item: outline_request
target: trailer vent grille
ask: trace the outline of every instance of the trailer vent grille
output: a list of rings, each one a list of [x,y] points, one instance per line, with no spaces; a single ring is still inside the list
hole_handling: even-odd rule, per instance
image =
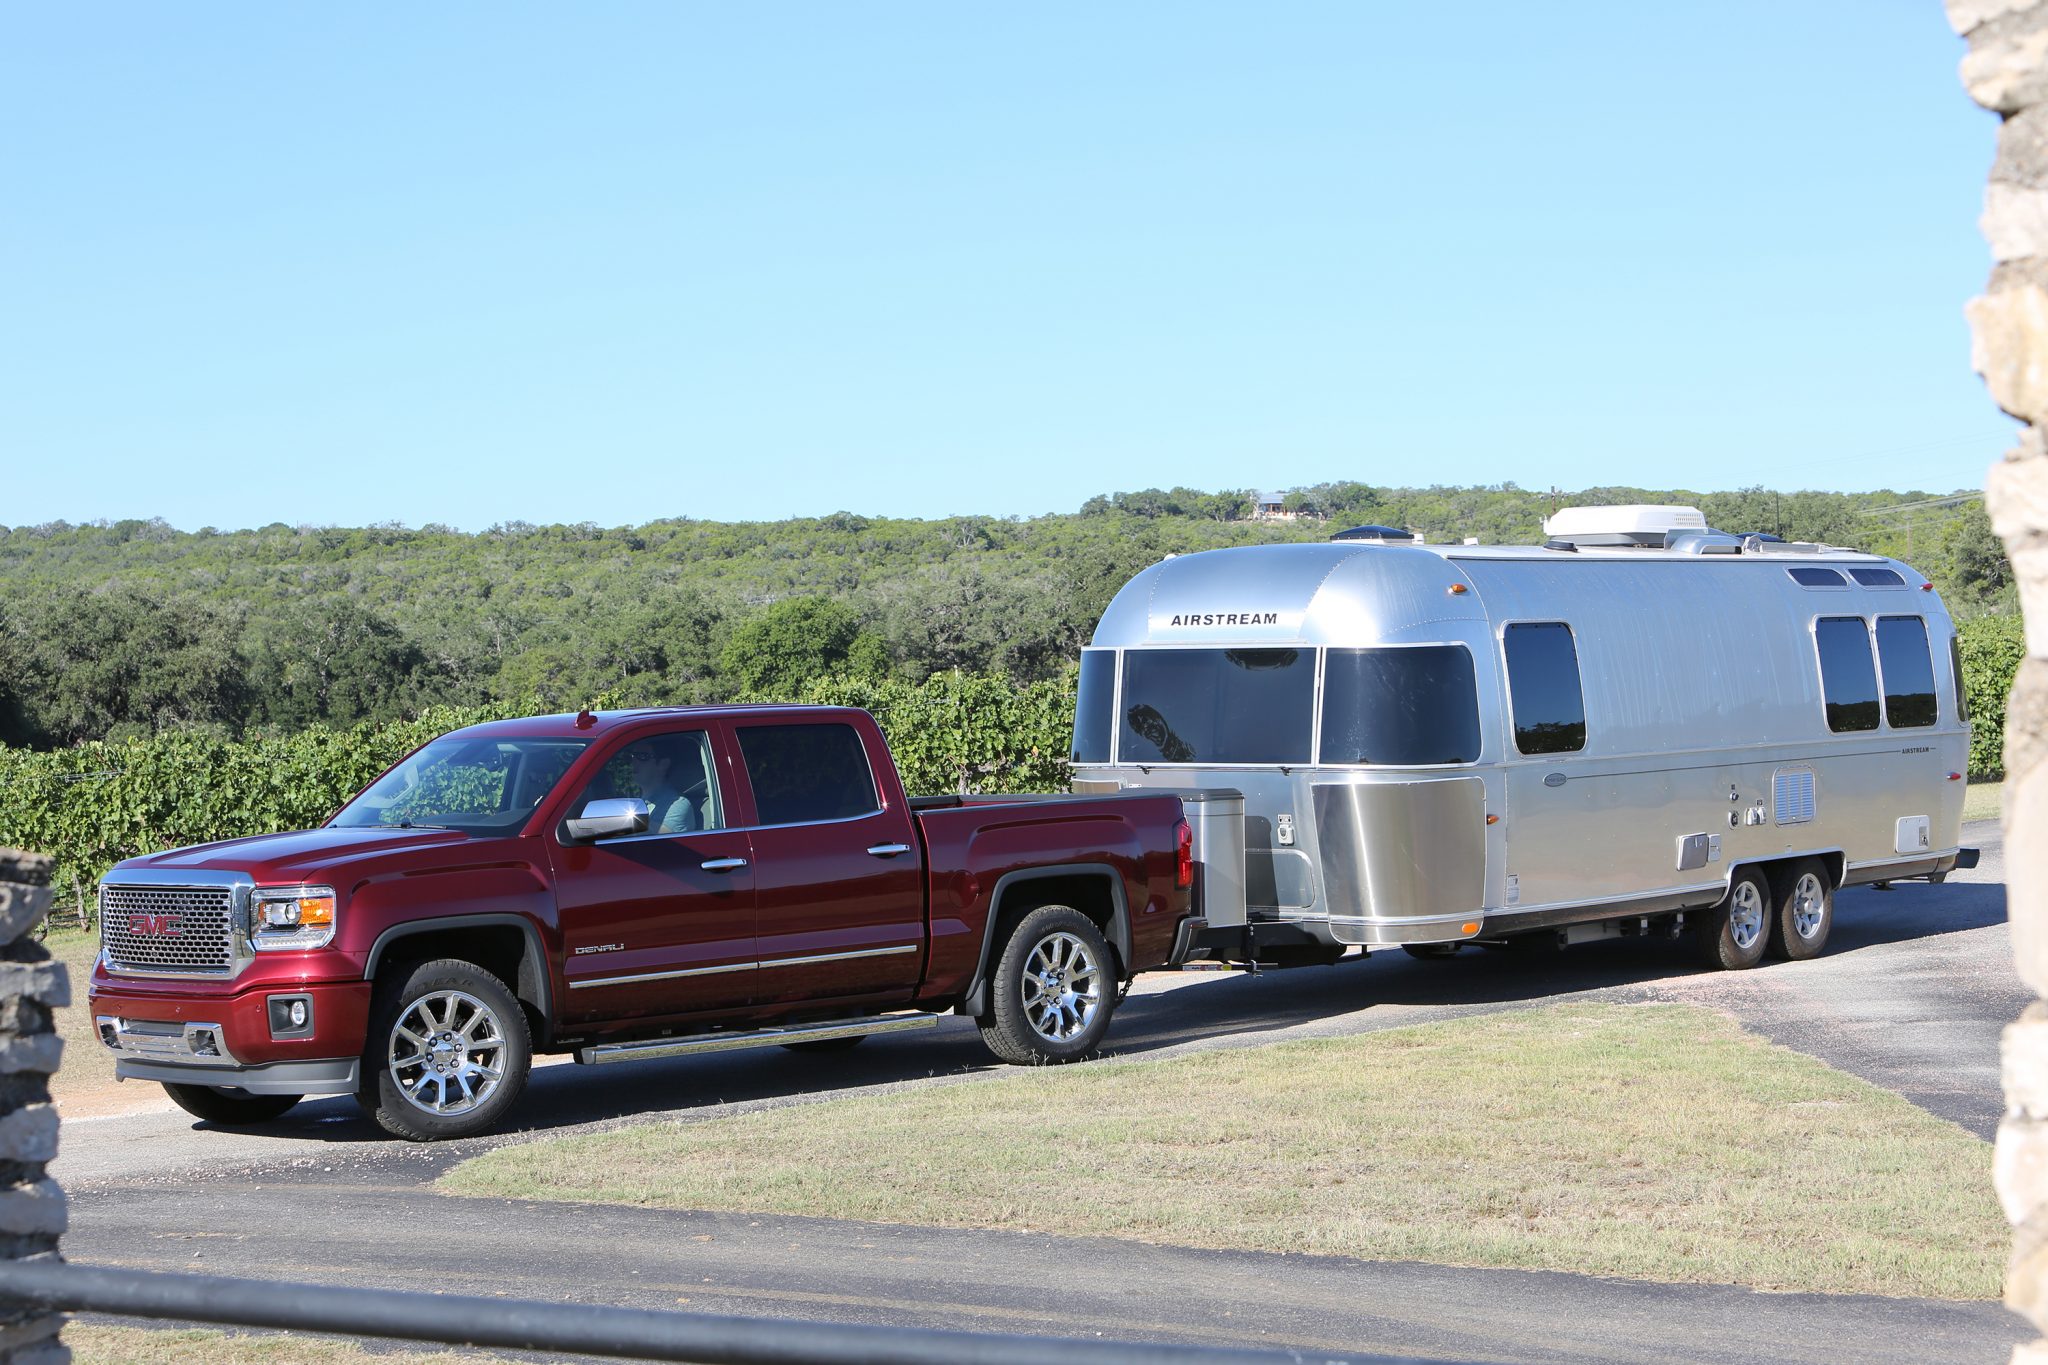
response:
[[[1773,775],[1773,801],[1776,824],[1783,826],[1811,822],[1815,817],[1816,805],[1814,772],[1809,768],[1781,769]]]

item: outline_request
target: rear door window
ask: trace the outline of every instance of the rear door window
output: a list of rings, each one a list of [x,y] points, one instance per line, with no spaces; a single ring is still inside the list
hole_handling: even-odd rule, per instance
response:
[[[1879,729],[1878,688],[1868,625],[1861,617],[1818,618],[1815,626],[1826,718],[1830,729],[1839,733]]]
[[[1563,622],[1509,624],[1503,637],[1517,750],[1527,755],[1578,752],[1586,746],[1586,725],[1580,672],[1571,628]]]
[[[1307,763],[1311,754],[1315,665],[1314,650],[1292,648],[1247,649],[1139,649],[1125,650],[1118,760],[1123,763],[1280,764]]]
[[[1459,644],[1408,647],[1328,650],[1325,668],[1321,761],[1325,763],[1427,766],[1476,762],[1481,748],[1474,668],[1471,653]]]
[[[742,726],[736,732],[755,802],[757,823],[766,826],[807,823],[857,817],[881,809],[874,778],[858,733],[851,726],[838,724]]]
[[[1925,622],[1918,616],[1880,616],[1876,634],[1883,684],[1886,722],[1899,729],[1934,725],[1937,708],[1933,668]]]

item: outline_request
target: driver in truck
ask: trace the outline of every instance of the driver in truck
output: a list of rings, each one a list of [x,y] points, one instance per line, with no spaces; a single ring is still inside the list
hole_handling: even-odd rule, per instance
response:
[[[702,825],[689,789],[702,790],[701,776],[685,788],[671,778],[676,756],[654,740],[645,740],[629,750],[628,757],[634,782],[643,794],[651,809],[650,832],[679,833],[698,830]]]

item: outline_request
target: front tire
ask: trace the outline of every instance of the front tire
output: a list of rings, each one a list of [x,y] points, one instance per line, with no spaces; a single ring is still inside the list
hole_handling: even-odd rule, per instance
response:
[[[1085,1059],[1095,1052],[1107,1030],[1118,992],[1110,951],[1097,926],[1082,913],[1068,906],[1046,905],[1033,910],[1019,922],[1004,945],[992,979],[993,1011],[980,1022],[983,1042],[1001,1060],[1017,1064],[1061,1063]]]
[[[1707,966],[1728,970],[1744,970],[1759,964],[1769,943],[1772,900],[1770,886],[1762,873],[1751,867],[1736,874],[1724,899],[1705,916],[1698,938],[1700,956]]]
[[[531,1041],[523,1009],[501,980],[474,964],[453,958],[415,964],[389,982],[380,982],[372,1007],[370,1038],[362,1062],[359,1102],[389,1134],[412,1141],[429,1141],[470,1136],[493,1128],[523,1090],[531,1060]]]
[[[1773,883],[1774,929],[1772,949],[1775,955],[1792,961],[1816,958],[1824,949],[1832,926],[1832,883],[1825,867],[1816,860],[1802,860],[1785,869]]]
[[[164,1090],[176,1105],[201,1120],[224,1127],[234,1127],[260,1124],[280,1117],[298,1103],[303,1096],[255,1094],[239,1089],[164,1082]]]

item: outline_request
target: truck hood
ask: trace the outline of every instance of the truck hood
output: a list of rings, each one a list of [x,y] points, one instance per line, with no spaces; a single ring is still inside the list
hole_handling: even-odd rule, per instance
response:
[[[166,851],[123,861],[108,875],[116,882],[125,870],[246,872],[258,883],[346,881],[352,864],[402,851],[422,850],[466,843],[471,837],[460,831],[437,829],[360,828],[325,828],[242,838]]]

